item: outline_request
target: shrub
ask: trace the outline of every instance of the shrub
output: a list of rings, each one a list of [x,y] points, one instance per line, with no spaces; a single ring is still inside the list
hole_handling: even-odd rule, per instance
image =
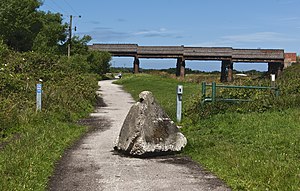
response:
[[[109,53],[105,52],[94,51],[90,51],[88,56],[87,57],[87,61],[90,65],[90,67],[91,71],[97,74],[103,75],[108,72],[109,72],[110,66],[109,61],[110,63],[111,57],[111,56]]]
[[[275,94],[273,90],[259,90],[237,89],[232,89],[218,88],[217,95],[221,98],[233,98],[238,99],[253,100],[249,102],[239,102],[234,104],[230,103],[219,102],[215,103],[207,103],[204,105],[200,102],[202,101],[201,97],[197,97],[189,103],[188,109],[186,111],[186,116],[192,116],[197,122],[198,118],[206,118],[212,115],[223,113],[226,111],[231,112],[245,113],[254,112],[264,112],[268,110],[278,110],[278,111],[289,108],[299,107],[300,103],[300,79],[299,75],[300,71],[300,64],[294,65],[286,69],[283,73],[277,80],[277,86],[279,87],[281,96],[275,98]],[[255,81],[250,80],[244,81],[237,81],[233,83],[234,85],[261,86],[269,86],[269,81],[264,79],[258,80],[260,81],[255,80]]]
[[[78,55],[74,56],[69,59],[63,56],[57,56],[52,54],[32,52],[20,53],[8,50],[5,46],[0,44],[0,61],[1,59],[0,71],[0,137],[4,138],[16,132],[20,131],[19,124],[27,123],[35,112],[35,89],[36,83],[39,83],[39,79],[43,79],[43,96],[42,100],[43,106],[43,111],[52,115],[58,116],[63,120],[72,121],[79,117],[81,114],[91,110],[91,103],[95,101],[95,92],[98,86],[96,82],[98,75],[90,73],[91,69],[90,63],[87,60],[87,56],[82,56]]]

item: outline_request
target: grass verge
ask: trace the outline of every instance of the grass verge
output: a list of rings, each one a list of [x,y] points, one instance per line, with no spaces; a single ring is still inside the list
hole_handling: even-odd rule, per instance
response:
[[[52,175],[55,163],[61,156],[64,150],[68,147],[84,133],[88,129],[85,127],[73,124],[61,122],[61,121],[45,114],[34,116],[35,120],[26,125],[19,127],[24,130],[19,135],[17,139],[6,145],[0,153],[0,190],[45,190],[49,177]]]
[[[184,152],[226,181],[229,186],[234,190],[300,190],[300,184],[300,111],[295,109],[274,112],[242,114],[232,113],[216,115],[209,119],[201,121],[195,126],[189,126],[183,129],[184,134],[188,137],[188,144]]]
[[[263,113],[256,112],[239,114],[234,112],[229,112],[222,114],[215,115],[205,119],[199,120],[195,123],[188,116],[184,116],[182,126],[182,130],[188,140],[188,144],[183,153],[188,155],[221,178],[234,190],[300,190],[300,110],[295,109],[286,109],[279,111],[274,110]],[[142,90],[148,90],[153,92],[155,97],[173,120],[175,117],[176,91],[176,84],[184,84],[184,108],[187,109],[197,96],[201,90],[199,84],[181,82],[177,80],[153,75],[141,75],[128,76],[116,83],[123,85],[125,90],[132,94],[135,99]]]

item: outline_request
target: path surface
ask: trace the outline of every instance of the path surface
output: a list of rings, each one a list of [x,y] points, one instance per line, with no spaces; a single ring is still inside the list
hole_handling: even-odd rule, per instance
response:
[[[120,86],[111,83],[113,81],[100,81],[101,88],[100,92],[107,107],[97,108],[95,112],[91,114],[92,118],[85,121],[98,126],[94,130],[87,135],[72,148],[66,152],[57,166],[54,175],[49,182],[49,190],[91,191],[95,190],[114,191],[130,191],[134,190],[145,191],[153,191],[173,191],[180,190],[184,191],[201,190],[228,190],[221,181],[209,173],[204,171],[203,169],[186,157],[168,156],[145,159],[133,158],[120,155],[113,151],[114,142],[119,133],[123,122],[130,108],[134,101],[130,95],[122,90]]]

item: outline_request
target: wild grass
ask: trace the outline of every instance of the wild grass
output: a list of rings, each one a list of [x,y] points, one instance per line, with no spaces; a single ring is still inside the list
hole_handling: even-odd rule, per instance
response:
[[[0,190],[8,191],[13,190],[45,190],[47,186],[48,180],[52,174],[54,166],[61,156],[64,150],[80,137],[88,128],[76,125],[76,121],[80,118],[87,116],[93,109],[93,104],[95,101],[95,93],[98,88],[97,83],[99,76],[89,70],[89,65],[84,57],[77,56],[70,59],[53,55],[44,54],[32,52],[28,53],[20,53],[9,51],[4,59],[0,58],[0,169]],[[42,83],[38,80],[43,79],[42,105],[42,109],[39,113],[35,111],[35,89],[36,83]]]
[[[245,114],[231,113],[223,114],[214,116],[209,119],[200,121],[194,126],[189,126],[183,129],[184,134],[188,137],[188,145],[184,152],[226,181],[229,186],[234,190],[300,190],[300,111],[295,109],[289,109],[284,111]]]
[[[64,150],[68,147],[86,131],[87,127],[61,122],[61,120],[50,117],[44,114],[33,116],[37,119],[28,124],[22,125],[20,128],[24,129],[24,132],[18,134],[18,137],[13,141],[6,145],[0,152],[0,190],[6,191],[13,190],[43,190],[47,187],[48,179],[52,175],[55,163],[55,161],[59,160],[62,155]]]
[[[205,118],[191,119],[191,115],[187,115],[183,116],[182,129],[188,140],[188,144],[183,153],[190,156],[196,161],[225,181],[233,190],[300,190],[300,113],[299,108],[286,106],[284,107],[280,106],[280,109],[267,110],[263,112],[238,113],[231,111],[209,115]],[[179,80],[155,75],[141,75],[131,75],[117,82],[123,85],[125,89],[132,94],[135,99],[141,90],[148,90],[153,92],[155,97],[173,119],[175,118],[176,90],[177,84],[184,84],[184,110],[188,110],[191,105],[198,103],[199,95],[201,90],[199,84],[183,82]],[[286,102],[286,104],[290,104],[294,102]]]

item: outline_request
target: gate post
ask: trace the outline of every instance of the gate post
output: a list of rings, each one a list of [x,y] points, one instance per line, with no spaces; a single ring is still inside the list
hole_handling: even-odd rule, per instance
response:
[[[214,82],[212,82],[212,102],[214,103],[216,100],[216,83]]]

